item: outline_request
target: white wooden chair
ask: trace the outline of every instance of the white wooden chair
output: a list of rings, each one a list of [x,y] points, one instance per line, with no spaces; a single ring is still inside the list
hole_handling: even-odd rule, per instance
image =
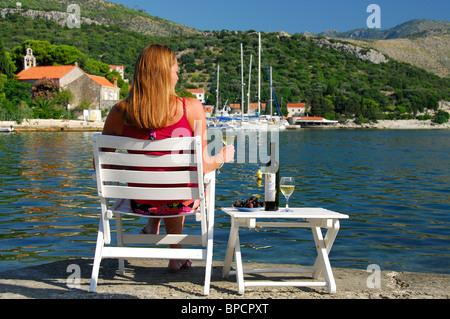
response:
[[[202,145],[200,136],[173,138],[154,141],[96,134],[93,138],[94,157],[98,192],[101,204],[101,213],[90,287],[90,291],[94,292],[96,288],[101,260],[103,258],[119,258],[119,273],[123,275],[124,271],[124,258],[190,259],[195,260],[206,260],[206,266],[204,288],[204,296],[209,294],[212,265],[215,192],[215,170],[203,176],[202,157]],[[124,234],[122,230],[122,214],[141,215],[132,213],[129,207],[129,199],[140,200],[179,200],[200,199],[200,207],[192,214],[201,224],[201,235],[182,234],[176,235]],[[133,170],[133,167],[192,167],[192,170],[166,171],[151,171]],[[198,246],[194,248],[161,248],[154,245],[150,246],[129,246],[129,244],[155,244],[162,245],[177,244]],[[110,221],[115,214],[116,220],[117,246],[111,246]],[[131,150],[147,152],[161,152],[168,151],[170,154],[158,156],[125,152]],[[167,184],[173,185],[180,184],[180,187],[145,187],[154,184],[160,185]],[[184,187],[188,183],[198,184],[198,187]],[[129,186],[129,184],[141,184],[144,187]]]

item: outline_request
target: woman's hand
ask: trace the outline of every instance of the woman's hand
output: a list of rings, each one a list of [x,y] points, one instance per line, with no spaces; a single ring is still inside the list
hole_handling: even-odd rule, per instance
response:
[[[234,145],[226,145],[221,149],[219,153],[223,158],[225,163],[232,161],[234,159],[235,151]]]

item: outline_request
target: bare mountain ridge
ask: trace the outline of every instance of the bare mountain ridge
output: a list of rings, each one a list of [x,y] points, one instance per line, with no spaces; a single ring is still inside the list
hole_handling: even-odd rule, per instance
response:
[[[346,40],[360,46],[374,49],[398,61],[407,63],[424,69],[441,77],[450,77],[450,34],[447,35],[422,37],[409,39],[410,38],[383,40],[368,41]]]
[[[18,13],[36,19],[42,19],[55,21],[63,26],[69,21],[73,22],[73,14],[77,13],[76,9],[68,5],[77,5],[79,9],[80,24],[100,24],[108,26],[115,25],[125,30],[134,31],[147,35],[160,36],[175,36],[195,34],[201,33],[200,31],[190,27],[186,26],[158,17],[146,13],[141,9],[134,10],[121,5],[101,0],[41,0],[37,1],[27,0],[22,0],[20,8],[16,6],[15,2],[3,0],[0,0],[0,15],[4,17],[7,14],[13,14]]]
[[[310,35],[344,39],[365,40],[381,40],[405,38],[411,38],[446,35],[450,34],[450,22],[446,21],[431,20],[425,19],[414,19],[388,29],[383,30],[364,28],[356,29],[343,32],[335,30],[327,30],[318,34],[306,33],[305,34]]]
[[[386,30],[364,29],[359,29],[343,32],[332,30],[328,30],[318,34],[304,33],[305,35],[341,39],[363,47],[374,49],[398,61],[407,63],[424,69],[441,77],[450,77],[450,22],[446,21],[438,21],[422,19],[415,19]]]

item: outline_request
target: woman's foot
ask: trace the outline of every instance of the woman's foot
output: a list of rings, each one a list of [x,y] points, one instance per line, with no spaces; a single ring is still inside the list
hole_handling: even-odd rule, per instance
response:
[[[169,262],[169,266],[168,266],[170,274],[171,273],[177,273],[185,269],[191,268],[192,262],[192,261],[188,259],[186,260],[171,259]]]

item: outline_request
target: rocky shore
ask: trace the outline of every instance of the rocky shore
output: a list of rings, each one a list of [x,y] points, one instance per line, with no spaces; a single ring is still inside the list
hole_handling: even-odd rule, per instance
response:
[[[211,282],[210,296],[203,296],[204,262],[193,262],[193,268],[171,275],[167,270],[167,260],[128,259],[125,264],[125,276],[118,275],[116,259],[106,259],[102,261],[97,289],[95,293],[88,292],[93,259],[80,258],[57,261],[45,264],[17,269],[0,273],[0,299],[166,299],[196,300],[216,299],[237,300],[256,299],[270,302],[270,300],[284,299],[450,299],[450,274],[417,273],[388,271],[381,271],[379,285],[372,274],[363,269],[332,268],[338,288],[336,294],[328,294],[325,287],[247,287],[243,295],[237,294],[237,286],[234,275],[227,279],[222,278],[222,263],[218,261],[214,263]],[[303,275],[265,274],[244,275],[246,280],[301,280]],[[245,263],[244,268],[288,268],[303,267],[295,265],[255,264]],[[78,283],[75,268],[79,270]],[[307,281],[312,279],[304,277]]]
[[[12,127],[14,132],[53,131],[55,132],[60,131],[102,131],[104,123],[105,122],[99,121],[67,120],[43,119],[32,119],[28,120],[24,120],[20,125],[13,121],[0,121],[0,128],[8,128]]]
[[[363,128],[386,129],[446,129],[450,128],[450,122],[439,124],[435,123],[430,120],[418,120],[413,119],[409,120],[380,120],[375,123],[369,123],[357,124],[349,120],[347,123],[338,123],[334,128]]]
[[[13,121],[0,121],[0,128],[13,128],[13,132],[49,131],[101,131],[105,122],[99,121],[65,120],[42,119],[29,119],[31,120],[26,120],[19,124]],[[344,123],[339,123],[333,126],[328,126],[331,128],[342,128],[355,129],[359,128],[380,129],[450,129],[450,122],[442,124],[433,123],[431,120],[419,121],[421,120],[381,120],[376,123],[366,123],[358,125],[351,121]]]

